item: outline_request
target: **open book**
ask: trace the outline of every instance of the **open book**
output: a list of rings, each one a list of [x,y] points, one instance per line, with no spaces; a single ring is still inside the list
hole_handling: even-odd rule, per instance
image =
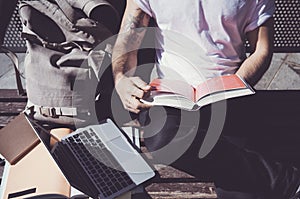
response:
[[[141,100],[143,103],[153,105],[169,106],[182,109],[189,110],[197,110],[206,105],[219,101],[231,98],[253,94],[255,93],[251,86],[237,75],[233,74],[231,75],[227,75],[215,77],[207,80],[196,87],[194,87],[183,81],[176,80],[160,79],[155,79],[149,84],[152,88],[151,91],[150,96],[146,98]]]

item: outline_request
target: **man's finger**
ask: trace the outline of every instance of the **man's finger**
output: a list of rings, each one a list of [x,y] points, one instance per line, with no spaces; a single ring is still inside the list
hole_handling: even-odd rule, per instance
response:
[[[140,100],[135,97],[133,95],[129,101],[130,107],[136,109],[138,109],[141,103],[142,102],[138,101]]]
[[[139,109],[135,109],[130,107],[126,107],[127,110],[133,113],[137,114],[141,111]]]
[[[149,89],[152,87],[138,77],[133,77],[132,80],[133,83],[139,88],[145,91],[151,90]]]
[[[144,91],[136,87],[134,87],[131,92],[132,95],[132,96],[136,96],[138,98],[143,98],[144,94]]]
[[[139,103],[138,109],[148,109],[152,107],[152,105],[141,103]]]
[[[132,98],[129,102],[127,107],[128,109],[129,111],[129,109],[135,113],[141,112],[139,111],[142,109],[148,109],[152,107],[151,105],[145,104],[141,102],[140,101],[139,99],[132,97]]]

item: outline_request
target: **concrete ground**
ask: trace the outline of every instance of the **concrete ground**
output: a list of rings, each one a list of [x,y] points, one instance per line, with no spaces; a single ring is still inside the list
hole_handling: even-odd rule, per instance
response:
[[[273,57],[270,67],[262,78],[255,87],[256,89],[275,90],[296,89],[300,89],[300,54],[298,53],[276,53]]]

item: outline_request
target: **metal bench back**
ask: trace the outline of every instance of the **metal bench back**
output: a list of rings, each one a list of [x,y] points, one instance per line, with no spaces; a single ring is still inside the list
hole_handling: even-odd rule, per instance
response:
[[[275,31],[274,52],[300,52],[300,0],[275,0],[276,7],[276,11],[274,16],[275,20]],[[4,38],[4,46],[15,52],[25,52],[26,48],[24,40],[20,36],[21,28],[21,24],[18,13],[17,8],[16,8],[13,14],[13,16],[8,26],[8,28]]]
[[[274,26],[275,30],[274,51],[278,53],[285,53],[300,52],[300,0],[275,0],[276,7],[275,16],[274,14],[275,24]]]
[[[4,38],[6,29],[13,13],[16,6],[18,0],[8,0],[10,1],[4,0],[0,0],[0,45],[2,45]]]

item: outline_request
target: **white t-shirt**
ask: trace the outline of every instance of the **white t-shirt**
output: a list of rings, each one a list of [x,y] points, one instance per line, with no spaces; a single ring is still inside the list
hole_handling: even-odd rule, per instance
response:
[[[220,75],[235,73],[238,68],[246,57],[244,42],[246,33],[258,27],[274,14],[275,6],[273,0],[135,0],[138,6],[147,14],[155,18],[158,26],[156,33],[157,43],[157,75],[162,78],[179,79],[184,79],[193,85],[197,85],[205,79]]]

